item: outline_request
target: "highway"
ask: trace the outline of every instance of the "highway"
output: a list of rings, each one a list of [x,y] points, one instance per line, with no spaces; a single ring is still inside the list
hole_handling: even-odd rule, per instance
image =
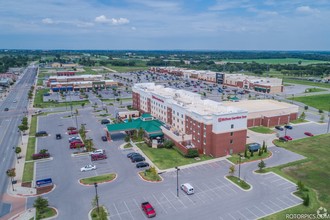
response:
[[[14,151],[15,147],[19,145],[21,136],[18,127],[21,123],[22,118],[24,117],[27,112],[28,102],[28,92],[34,83],[37,73],[38,67],[31,65],[26,68],[18,79],[16,83],[11,87],[9,92],[7,96],[4,100],[0,102],[0,168],[0,172],[1,176],[0,181],[0,213],[2,213],[2,209],[3,205],[2,201],[3,195],[6,191],[9,182],[9,178],[7,177],[6,172],[8,169],[13,167],[15,157],[15,153]],[[9,109],[8,111],[5,111],[5,107]]]

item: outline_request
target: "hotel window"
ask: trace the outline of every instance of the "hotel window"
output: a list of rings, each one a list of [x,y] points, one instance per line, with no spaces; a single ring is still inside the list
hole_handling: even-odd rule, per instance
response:
[[[205,138],[203,142],[204,144],[205,146],[206,144],[206,140]]]
[[[231,124],[231,128],[233,129],[234,128],[234,124]]]
[[[206,125],[204,123],[204,129],[206,129]]]
[[[232,133],[231,131],[230,136],[233,136],[233,132]]]
[[[230,144],[234,143],[233,142],[232,138],[230,141]]]
[[[206,137],[206,132],[204,130],[204,137]]]

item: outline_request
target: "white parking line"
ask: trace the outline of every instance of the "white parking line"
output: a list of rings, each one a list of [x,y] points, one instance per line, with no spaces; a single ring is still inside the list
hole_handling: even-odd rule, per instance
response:
[[[269,202],[278,207],[281,209],[284,209],[282,207],[273,202],[274,201],[269,200]]]
[[[188,207],[182,202],[180,198],[178,198],[178,201],[186,208]],[[174,194],[171,190],[169,190],[171,194],[175,197],[177,196],[175,195]],[[188,196],[188,198],[189,198],[189,197]]]
[[[113,204],[115,209],[117,213],[117,214],[121,220],[121,218],[120,213],[119,213],[117,208],[114,202]]]
[[[274,212],[276,210],[274,210],[263,202],[260,203],[269,209]]]
[[[257,207],[258,206],[252,206],[257,209],[258,209],[258,210],[266,215],[268,213],[266,213],[262,210]]]
[[[124,202],[124,203],[128,211],[132,218],[133,220],[134,218],[132,214],[125,201]]]
[[[229,213],[228,212],[228,216],[235,220],[236,220],[235,217],[234,217]]]
[[[142,214],[144,217],[144,214],[142,210],[139,205],[135,199],[133,199],[134,202],[138,208],[138,211],[139,209]]]
[[[166,214],[167,214],[167,212],[161,204],[154,195],[153,193],[152,195],[156,201]],[[147,201],[147,200],[146,199],[146,201]]]
[[[251,211],[247,208],[244,209],[246,210],[252,214],[257,218],[259,218],[259,215],[258,217],[255,213],[254,215],[254,212]]]
[[[291,206],[291,204],[286,203],[288,202],[283,201],[279,198],[274,198],[281,202],[287,206]]]
[[[175,207],[166,196],[163,192],[162,194],[171,205],[176,211],[178,211]]]
[[[238,210],[237,209],[237,213],[243,217],[242,219],[247,219],[245,215]]]

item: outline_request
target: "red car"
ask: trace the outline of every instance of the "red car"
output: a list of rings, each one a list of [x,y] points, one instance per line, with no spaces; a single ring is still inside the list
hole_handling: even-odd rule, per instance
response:
[[[70,149],[81,148],[86,146],[82,143],[79,143],[77,142],[73,144],[70,144]]]
[[[70,135],[78,134],[78,131],[76,130],[72,130],[67,133]]]
[[[68,127],[67,130],[69,131],[73,130],[76,130],[76,128],[74,127]]]
[[[147,216],[148,218],[155,217],[156,215],[156,213],[154,209],[150,203],[148,202],[143,202],[141,205],[141,207],[144,212]]]
[[[308,132],[304,132],[305,135],[310,136],[314,136],[312,133]]]
[[[293,140],[291,136],[285,136],[283,137],[287,140]]]

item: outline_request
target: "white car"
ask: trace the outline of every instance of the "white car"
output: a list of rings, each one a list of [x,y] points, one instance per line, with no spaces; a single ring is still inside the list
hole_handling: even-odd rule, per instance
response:
[[[96,169],[96,166],[94,165],[90,165],[92,164],[88,165],[85,166],[80,169],[81,171],[82,172],[94,170]]]
[[[98,150],[94,150],[94,151],[90,153],[91,155],[100,154],[105,154],[105,150],[103,149],[96,149]]]

